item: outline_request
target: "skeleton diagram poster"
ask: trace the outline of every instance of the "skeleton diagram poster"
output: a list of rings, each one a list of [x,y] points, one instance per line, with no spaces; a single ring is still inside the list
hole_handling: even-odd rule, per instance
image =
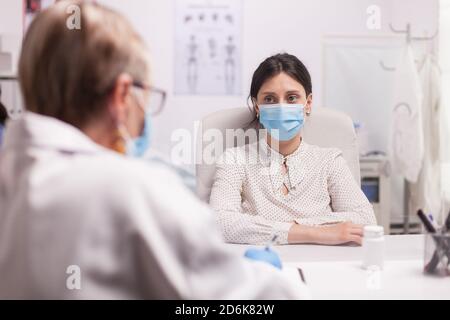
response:
[[[176,0],[175,51],[175,94],[180,95],[241,95],[241,39],[242,17],[242,0]]]

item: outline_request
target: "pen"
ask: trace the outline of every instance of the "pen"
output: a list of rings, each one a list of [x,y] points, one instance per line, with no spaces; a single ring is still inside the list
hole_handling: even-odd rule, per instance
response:
[[[417,213],[425,228],[428,233],[436,233],[436,229],[421,209],[417,211],[419,212]]]
[[[443,230],[442,229],[443,234],[447,234],[450,230],[450,212],[449,212],[444,225]],[[449,255],[446,256],[449,258],[447,264],[448,266],[450,263],[450,259]],[[447,248],[449,248],[450,247],[450,243],[448,241],[447,243]],[[449,250],[450,252],[450,249]]]
[[[271,247],[276,244],[276,241],[278,237],[277,235],[274,235],[270,241],[266,244],[266,250],[270,250]]]
[[[450,231],[450,211],[448,215],[449,216],[447,216],[443,230],[444,233],[446,233]]]
[[[429,263],[425,266],[425,270],[430,273],[434,271],[439,263],[439,259],[438,250],[437,250],[440,246],[440,242],[438,241],[433,237],[434,240],[437,248],[434,252],[432,257]],[[424,226],[427,232],[431,234],[435,234],[436,230],[422,210],[420,208],[417,213],[419,218]]]
[[[436,230],[437,232],[438,230],[438,226],[434,218],[433,214],[429,213],[428,216],[430,222],[434,227]]]
[[[305,280],[304,274],[301,268],[297,268],[299,275],[302,281],[302,282],[306,284],[306,278]]]

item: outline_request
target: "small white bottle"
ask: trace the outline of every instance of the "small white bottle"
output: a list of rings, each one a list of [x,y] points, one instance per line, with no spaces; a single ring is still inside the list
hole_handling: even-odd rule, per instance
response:
[[[368,269],[375,267],[377,267],[381,270],[384,266],[384,257],[385,245],[384,230],[382,226],[364,226],[363,247],[364,256],[363,259],[363,268]]]

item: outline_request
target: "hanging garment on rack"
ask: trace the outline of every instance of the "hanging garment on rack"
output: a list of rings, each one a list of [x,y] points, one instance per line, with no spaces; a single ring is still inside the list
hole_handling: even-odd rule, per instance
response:
[[[422,118],[424,142],[424,154],[423,165],[417,183],[410,184],[410,207],[414,213],[419,209],[423,209],[427,212],[432,213],[436,216],[441,212],[442,195],[441,180],[441,147],[440,138],[441,90],[439,66],[432,55],[428,55],[425,60],[419,72],[423,95],[422,114]]]
[[[419,75],[416,66],[412,49],[409,44],[405,49],[395,75],[396,79],[395,84],[394,101],[390,140],[390,151],[392,166],[397,173],[405,177],[407,181],[414,183],[417,181],[422,165],[424,149],[422,122],[422,105],[423,97]]]

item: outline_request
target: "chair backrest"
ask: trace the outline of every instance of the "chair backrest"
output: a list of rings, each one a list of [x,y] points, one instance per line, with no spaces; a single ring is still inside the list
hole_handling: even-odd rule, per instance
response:
[[[356,181],[360,186],[360,174],[359,155],[355,131],[351,118],[342,112],[327,108],[314,108],[311,116],[306,123],[303,132],[303,138],[307,143],[323,147],[334,147],[340,149]],[[197,158],[202,160],[203,150],[211,142],[204,138],[203,133],[211,129],[215,129],[225,137],[227,129],[240,129],[248,127],[253,119],[253,115],[248,108],[233,108],[219,111],[206,116],[201,122],[200,130],[197,143]],[[197,185],[197,195],[204,201],[208,203],[215,174],[215,165],[200,162],[196,165]],[[240,139],[224,139],[223,150],[217,151],[222,153],[225,149],[239,146],[256,141],[256,137],[245,142]],[[215,154],[216,158],[221,154]]]

